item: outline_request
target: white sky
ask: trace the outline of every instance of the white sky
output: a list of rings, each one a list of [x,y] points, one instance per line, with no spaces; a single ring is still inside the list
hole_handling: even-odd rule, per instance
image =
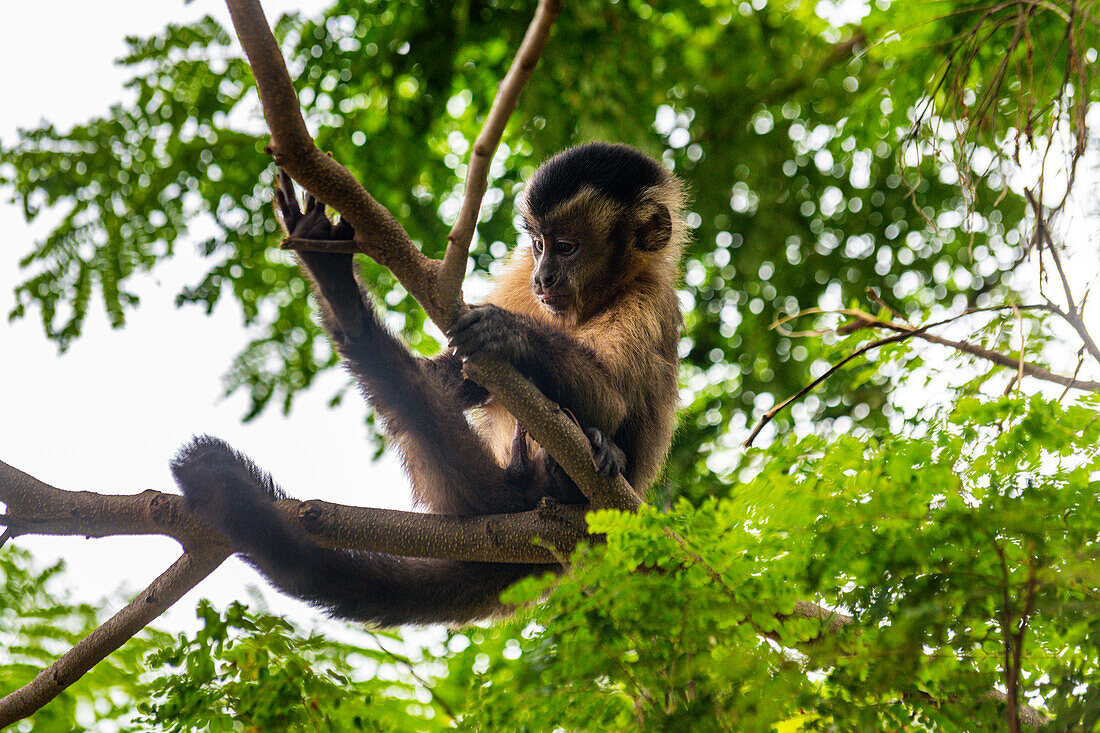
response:
[[[365,408],[351,391],[340,408],[330,411],[325,403],[345,380],[343,373],[329,373],[300,398],[285,420],[276,409],[247,425],[239,421],[248,406],[245,394],[222,401],[221,376],[248,339],[237,311],[229,299],[209,318],[197,307],[176,310],[172,302],[182,283],[194,282],[205,269],[194,249],[183,243],[178,257],[136,284],[143,301],[122,330],[111,331],[98,304],[89,318],[83,335],[63,357],[44,337],[37,311],[12,324],[5,319],[14,303],[12,287],[22,279],[17,263],[47,227],[28,227],[18,207],[0,200],[0,315],[0,459],[58,488],[124,494],[150,489],[175,492],[167,463],[178,447],[196,432],[220,435],[273,473],[282,486],[295,496],[377,506],[407,507],[407,485],[392,460],[372,465],[363,427]],[[46,119],[63,128],[102,113],[122,97],[126,71],[112,64],[124,52],[124,35],[151,35],[166,26],[213,14],[229,27],[224,4],[203,0],[185,6],[182,0],[128,0],[109,3],[14,3],[5,8],[5,23],[10,31],[0,49],[4,102],[0,107],[0,140],[11,145],[17,127],[31,127]],[[30,549],[43,563],[64,557],[74,599],[90,601],[107,596],[116,610],[179,556],[178,546],[171,539],[19,537],[14,544]],[[207,596],[220,605],[245,596],[246,584],[262,584],[257,575],[234,558],[180,602],[157,624],[163,627],[192,626],[194,601]],[[327,4],[321,0],[264,2],[270,20],[289,8],[311,13]],[[268,591],[274,609],[312,622],[319,614]]]

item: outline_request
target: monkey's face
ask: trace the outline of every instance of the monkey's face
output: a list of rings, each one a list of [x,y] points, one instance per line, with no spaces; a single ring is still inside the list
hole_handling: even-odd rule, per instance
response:
[[[532,274],[532,290],[542,306],[552,313],[561,314],[571,310],[575,300],[575,290],[571,282],[571,272],[576,269],[573,262],[580,249],[579,243],[573,239],[554,234],[532,234],[532,252],[534,263]]]
[[[543,217],[526,217],[525,226],[531,237],[532,270],[530,287],[541,305],[551,313],[560,316],[578,316],[594,295],[590,290],[600,283],[609,283],[612,256],[627,243],[614,241],[621,208],[587,188]]]

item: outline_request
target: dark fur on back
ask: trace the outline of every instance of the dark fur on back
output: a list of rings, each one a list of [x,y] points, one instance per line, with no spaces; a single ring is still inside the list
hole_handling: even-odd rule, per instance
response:
[[[667,180],[670,176],[659,164],[637,150],[626,145],[592,142],[568,149],[552,157],[541,166],[527,184],[525,198],[528,213],[536,217],[544,217],[560,204],[576,195],[583,188],[589,185],[626,208],[635,203],[644,190]]]

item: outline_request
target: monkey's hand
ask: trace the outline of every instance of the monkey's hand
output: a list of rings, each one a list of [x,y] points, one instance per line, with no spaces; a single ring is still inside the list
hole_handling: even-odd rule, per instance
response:
[[[306,191],[305,212],[301,210],[295,194],[293,181],[287,173],[280,168],[280,181],[275,193],[276,207],[284,226],[290,237],[300,239],[343,241],[354,239],[354,229],[343,218],[335,225],[327,218],[325,206],[310,193]]]
[[[462,359],[468,359],[478,354],[489,354],[509,361],[518,367],[527,356],[527,329],[524,322],[515,314],[494,305],[481,305],[474,307],[458,318],[446,333],[449,344]]]
[[[275,193],[276,208],[290,238],[335,241],[354,239],[354,230],[343,218],[334,226],[325,213],[325,206],[307,191],[304,212],[300,208],[290,176],[280,168],[280,181]],[[341,300],[352,299],[352,306],[359,293],[353,271],[353,256],[347,253],[329,253],[301,250],[297,254],[300,263],[316,283],[325,299],[333,304],[335,310],[340,311]]]
[[[584,431],[591,445],[593,457],[597,470],[602,476],[615,478],[626,469],[626,456],[620,447],[597,428],[589,428]]]

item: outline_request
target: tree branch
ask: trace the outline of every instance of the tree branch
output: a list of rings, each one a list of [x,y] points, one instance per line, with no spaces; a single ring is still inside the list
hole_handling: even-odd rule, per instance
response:
[[[533,511],[515,514],[462,517],[340,505],[322,501],[285,499],[276,504],[285,519],[308,533],[321,545],[345,549],[384,552],[397,555],[469,561],[556,564],[560,556],[569,554],[586,533],[586,506],[560,505],[547,500]],[[7,505],[7,513],[0,516],[0,523],[14,536],[32,534],[97,536],[161,534],[175,538],[187,550],[209,547],[229,550],[222,536],[187,510],[181,496],[150,490],[135,495],[112,495],[57,489],[0,461],[0,500]]]
[[[876,348],[915,337],[935,344],[947,346],[961,352],[987,360],[994,364],[1018,370],[1022,374],[1070,388],[1100,393],[1100,382],[1078,379],[1055,373],[1043,367],[1022,360],[1022,355],[1016,358],[963,341],[951,340],[928,333],[929,329],[941,326],[970,314],[991,309],[981,308],[966,311],[962,314],[944,320],[915,327],[905,323],[880,320],[862,311],[851,309],[832,311],[855,319],[834,330],[839,333],[849,334],[864,328],[881,329],[895,331],[895,335],[876,340],[857,349],[793,395],[771,409],[761,418],[743,443],[746,447],[752,444],[761,431],[777,414],[824,382],[847,363]],[[1052,310],[1052,305],[1028,307],[1034,309]],[[797,315],[820,311],[813,309]]]
[[[95,665],[133,636],[217,568],[232,551],[224,538],[186,509],[181,496],[148,490],[138,494],[121,496],[58,489],[0,461],[0,501],[6,505],[6,513],[0,516],[4,539],[26,534],[104,536],[161,534],[172,537],[184,545],[184,554],[134,600],[34,678],[32,682],[0,700],[0,728],[28,716],[49,702]],[[323,546],[460,560],[557,564],[586,534],[585,507],[545,501],[533,511],[519,514],[472,517],[432,515],[287,499],[276,504],[286,519],[302,528]]]
[[[447,283],[440,283],[441,262],[423,257],[391,214],[375,201],[344,167],[319,151],[305,128],[298,101],[278,45],[271,33],[258,0],[227,0],[236,31],[253,70],[272,140],[270,148],[280,166],[320,200],[348,218],[356,232],[356,246],[393,273],[444,332],[464,310],[454,278],[464,270],[469,241],[463,241],[467,225],[452,233],[448,248]],[[640,506],[641,498],[621,476],[610,480],[599,477],[592,462],[589,443],[581,430],[508,363],[486,357],[468,365],[469,375],[504,405],[538,443],[554,457],[596,508],[612,507],[630,509]],[[559,0],[542,0],[478,141],[468,173],[464,209],[477,210],[484,192],[484,172],[477,156],[491,155],[487,142],[497,140],[537,59],[559,6]],[[318,242],[308,243],[309,249],[321,249]]]
[[[0,520],[12,537],[29,534],[52,535],[81,535],[89,538],[119,535],[142,535],[159,534],[174,538],[187,550],[225,544],[219,534],[185,509],[181,496],[149,490],[133,495],[108,495],[85,491],[68,491],[56,488],[5,463],[0,460],[0,501],[6,505],[6,513],[0,516]]]
[[[1035,214],[1036,220],[1035,238],[1041,257],[1044,247],[1050,254],[1061,283],[1066,300],[1066,307],[1064,311],[1047,298],[1047,302],[1051,311],[1065,320],[1077,333],[1085,348],[1096,361],[1100,364],[1100,349],[1085,325],[1079,305],[1075,299],[1055,244],[1051,236],[1044,212],[1044,208],[1030,189],[1026,189],[1025,195]]]
[[[468,166],[463,200],[459,215],[448,237],[448,243],[439,277],[439,294],[443,305],[461,302],[461,287],[469,251],[487,184],[489,166],[510,117],[517,105],[521,93],[536,66],[553,24],[561,8],[560,0],[540,0],[535,15],[526,32],[510,68],[500,86],[484,125],[474,144]]]
[[[233,24],[253,72],[265,117],[271,133],[270,152],[279,166],[316,197],[348,219],[355,231],[358,250],[367,254],[392,271],[437,324],[441,315],[434,297],[435,272],[439,265],[419,252],[405,231],[388,210],[372,198],[347,169],[317,148],[305,125],[298,98],[281,53],[258,0],[227,0]]]
[[[39,673],[32,682],[0,699],[0,729],[32,714],[52,700],[81,677],[97,663],[116,650],[216,569],[230,554],[227,546],[214,542],[197,552],[186,552],[169,568],[128,604],[54,662]]]

